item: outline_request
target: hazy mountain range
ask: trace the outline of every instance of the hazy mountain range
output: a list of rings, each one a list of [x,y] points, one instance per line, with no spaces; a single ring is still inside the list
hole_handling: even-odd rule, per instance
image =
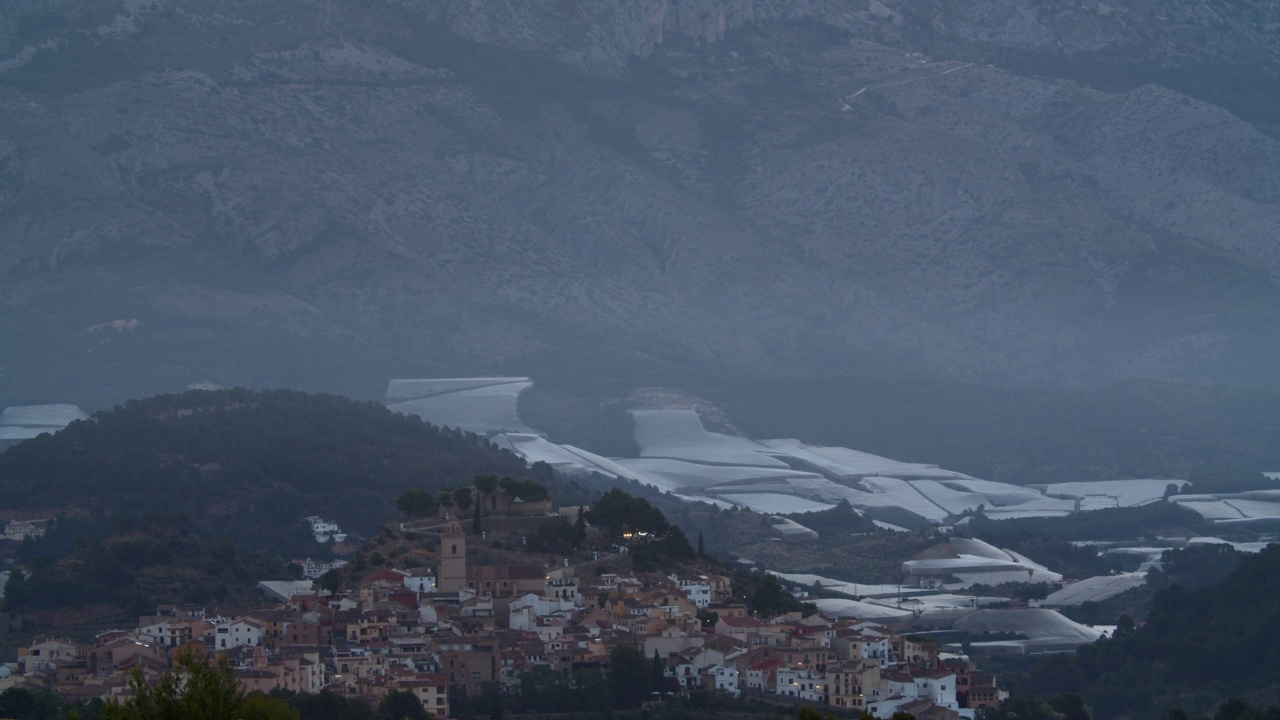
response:
[[[1139,0],[1114,6],[1088,0],[292,0],[43,0],[0,6],[0,403],[72,401],[89,407],[196,382],[323,388],[376,398],[387,378],[494,372],[552,375],[635,366],[751,378],[839,377],[866,371],[987,384],[1069,387],[1140,378],[1278,388],[1280,383],[1280,5],[1260,0]]]

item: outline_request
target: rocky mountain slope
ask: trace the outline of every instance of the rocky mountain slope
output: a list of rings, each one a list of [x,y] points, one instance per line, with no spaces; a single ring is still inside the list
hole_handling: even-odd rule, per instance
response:
[[[386,377],[491,371],[524,373],[547,357],[671,368],[708,368],[745,377],[838,376],[871,367],[979,382],[1069,385],[1139,377],[1275,385],[1280,348],[1280,60],[1280,9],[1263,2],[1141,0],[1123,7],[1061,0],[644,0],[640,1],[260,0],[49,0],[0,8],[0,369],[0,399],[96,403],[202,381],[300,386],[375,396]]]

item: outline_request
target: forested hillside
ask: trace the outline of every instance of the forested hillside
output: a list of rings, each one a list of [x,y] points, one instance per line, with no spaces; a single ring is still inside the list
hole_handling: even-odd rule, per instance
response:
[[[1079,693],[1094,710],[1097,719],[1127,716],[1137,719],[1164,717],[1169,708],[1180,707],[1194,714],[1205,713],[1229,697],[1274,688],[1280,669],[1280,605],[1275,600],[1280,594],[1280,547],[1271,546],[1259,554],[1245,557],[1223,583],[1192,591],[1177,584],[1157,594],[1145,625],[1135,629],[1122,624],[1114,639],[1081,648],[1076,654],[1051,656],[1037,664],[1032,676],[1032,689],[1041,694]],[[1223,564],[1235,560],[1224,555]],[[1231,550],[1223,548],[1221,552],[1234,556]]]
[[[280,390],[260,391],[237,389],[221,391],[196,391],[137,400],[14,447],[0,455],[0,508],[67,514],[58,526],[98,527],[114,531],[119,521],[146,513],[185,514],[198,534],[232,537],[251,548],[282,552],[316,548],[301,518],[317,513],[356,533],[369,533],[395,513],[395,498],[412,487],[436,491],[447,486],[469,484],[476,474],[493,474],[522,479],[550,480],[550,468],[529,469],[523,460],[474,435],[437,427],[371,403],[359,403],[341,397]],[[51,532],[50,541],[73,534],[65,528]]]
[[[206,603],[213,607],[242,607],[263,601],[255,587],[256,581],[288,578],[286,566],[273,556],[236,547],[232,542],[203,540],[170,525],[151,525],[80,549],[56,562],[46,556],[30,564],[30,577],[14,572],[5,585],[3,611],[23,615],[26,620],[36,619],[37,625],[54,622],[48,611],[73,609],[72,617],[82,621],[148,614],[161,604]]]

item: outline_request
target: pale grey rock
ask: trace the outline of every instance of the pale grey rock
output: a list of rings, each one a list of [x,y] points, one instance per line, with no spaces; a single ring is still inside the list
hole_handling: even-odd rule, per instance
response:
[[[0,9],[8,51],[0,94],[0,308],[19,343],[53,329],[76,360],[65,367],[25,355],[18,373],[33,385],[104,363],[137,382],[139,358],[167,354],[171,383],[213,363],[233,382],[267,382],[299,372],[321,386],[347,374],[394,376],[515,368],[540,354],[621,355],[656,364],[726,368],[731,374],[850,374],[869,361],[971,381],[1072,384],[1135,377],[1224,380],[1243,363],[1261,368],[1280,325],[1280,142],[1237,108],[1161,86],[1090,87],[1043,63],[1108,54],[1155,67],[1274,60],[1273,8],[1258,4],[1232,17],[1223,3],[1194,4],[1217,19],[1201,23],[1187,2],[1158,17],[1153,6],[979,1],[934,4],[829,0],[612,0],[463,2],[279,3],[158,0],[94,9],[67,2],[58,22],[17,33],[24,14]],[[139,332],[105,341],[81,329],[120,317],[140,318]]]

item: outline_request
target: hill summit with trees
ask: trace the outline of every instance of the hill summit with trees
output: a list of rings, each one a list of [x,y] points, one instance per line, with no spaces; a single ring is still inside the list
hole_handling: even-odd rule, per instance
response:
[[[433,494],[478,475],[495,474],[521,482],[551,482],[551,469],[544,465],[527,466],[524,460],[476,435],[431,425],[415,417],[397,414],[378,404],[357,402],[337,396],[282,390],[235,389],[164,395],[129,402],[70,425],[56,434],[37,437],[0,453],[0,507],[60,517],[47,541],[72,547],[76,537],[107,537],[146,512],[188,517],[193,533],[215,537],[232,537],[251,548],[279,553],[317,551],[303,517],[318,514],[357,534],[371,534],[396,510],[396,499],[412,488]]]

